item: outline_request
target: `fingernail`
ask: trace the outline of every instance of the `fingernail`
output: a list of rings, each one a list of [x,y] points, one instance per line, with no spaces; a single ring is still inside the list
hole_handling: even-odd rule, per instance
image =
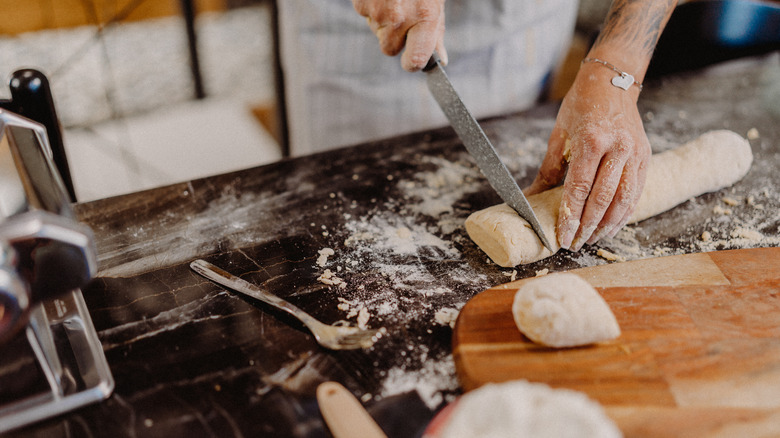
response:
[[[579,236],[577,237],[576,237],[572,245],[573,247],[573,251],[577,252],[578,251],[582,249],[586,242],[586,240],[583,236]]]
[[[612,238],[613,238],[621,231],[623,227],[621,225],[620,227],[616,227],[609,233],[607,237],[611,239]]]
[[[586,244],[592,245],[601,239],[601,237],[599,234],[595,233],[587,240]]]
[[[608,230],[607,231],[606,227],[600,227],[602,228],[598,228],[591,236],[589,240],[588,238],[587,244],[593,244],[602,239],[606,235]]]
[[[560,236],[559,240],[560,248],[568,250],[570,249],[571,241],[572,238],[570,234]]]
[[[562,224],[559,228],[559,243],[562,248],[566,249],[570,249],[571,244],[573,239],[576,232],[579,227],[579,220],[564,220]]]
[[[591,237],[595,229],[594,225],[590,227],[585,227],[581,230],[579,234],[575,239],[573,243],[574,251],[579,251],[584,245]]]

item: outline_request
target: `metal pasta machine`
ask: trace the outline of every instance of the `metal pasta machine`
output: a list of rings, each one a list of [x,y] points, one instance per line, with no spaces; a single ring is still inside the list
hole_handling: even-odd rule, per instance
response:
[[[70,205],[73,197],[72,184],[67,188],[56,165],[48,133],[62,141],[46,77],[33,70],[20,70],[13,75],[10,83],[13,101],[0,101],[0,433],[75,409],[108,397],[113,390],[114,382],[80,289],[91,280],[97,269],[95,244],[91,229],[77,221]],[[40,123],[27,117],[34,116],[44,121]]]

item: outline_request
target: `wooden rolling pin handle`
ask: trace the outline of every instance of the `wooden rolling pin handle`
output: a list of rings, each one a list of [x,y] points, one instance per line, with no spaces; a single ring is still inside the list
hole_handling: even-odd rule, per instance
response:
[[[317,398],[322,415],[331,432],[335,438],[387,438],[383,431],[363,407],[361,403],[343,386],[336,382],[324,382],[317,387]]]

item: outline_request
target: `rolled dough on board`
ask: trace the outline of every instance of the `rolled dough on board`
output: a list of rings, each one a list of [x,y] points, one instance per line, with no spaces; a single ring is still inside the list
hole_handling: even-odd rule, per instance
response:
[[[708,132],[677,148],[653,155],[650,161],[645,187],[634,213],[628,223],[635,223],[661,213],[693,197],[732,185],[746,175],[752,162],[752,152],[748,141],[732,131],[718,130]],[[534,262],[550,256],[554,253],[545,248],[528,223],[506,204],[500,204],[473,213],[467,218],[465,225],[469,236],[494,262],[503,267],[510,267]],[[563,188],[560,186],[544,192],[529,196],[528,200],[548,237],[556,235],[556,227]],[[561,248],[553,237],[551,244],[555,252]]]

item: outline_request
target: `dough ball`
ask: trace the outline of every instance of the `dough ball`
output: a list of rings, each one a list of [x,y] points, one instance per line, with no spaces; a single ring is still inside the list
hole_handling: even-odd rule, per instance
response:
[[[544,384],[519,380],[498,384],[487,384],[462,396],[457,402],[449,420],[443,431],[442,438],[482,438],[527,437],[541,438],[552,437],[582,438],[591,437],[610,438],[623,436],[616,425],[608,418],[599,404],[589,398],[583,393],[566,389],[554,389]]]
[[[621,332],[615,317],[608,305],[598,292],[588,283],[576,274],[560,273],[532,279],[523,284],[516,293],[512,309],[514,319],[520,331],[534,342],[542,345],[559,348],[581,346],[617,338]]]

